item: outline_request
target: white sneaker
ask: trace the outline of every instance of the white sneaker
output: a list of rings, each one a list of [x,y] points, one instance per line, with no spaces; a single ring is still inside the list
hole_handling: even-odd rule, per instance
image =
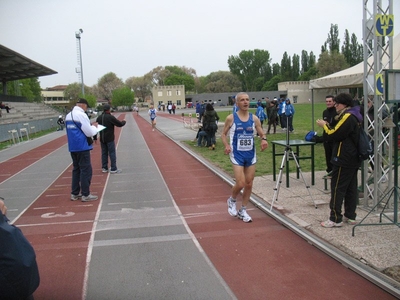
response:
[[[337,223],[334,222],[329,219],[329,220],[322,222],[321,221],[321,226],[327,228],[337,227],[341,227],[343,224],[343,222]]]
[[[81,201],[83,202],[94,201],[98,199],[98,196],[97,196],[90,194],[87,196],[82,196],[82,200]]]
[[[236,205],[236,201],[234,202],[230,196],[227,201],[228,207],[228,212],[231,216],[236,217],[238,213],[237,212]]]
[[[71,198],[70,196],[71,201],[75,201],[81,199],[82,198],[82,194],[75,195],[71,193]]]
[[[247,209],[241,208],[238,213],[238,218],[242,220],[247,223],[250,222],[252,222],[252,219],[248,214],[246,210]]]

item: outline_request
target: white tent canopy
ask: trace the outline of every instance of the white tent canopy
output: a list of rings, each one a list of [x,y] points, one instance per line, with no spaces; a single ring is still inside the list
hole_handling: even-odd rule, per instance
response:
[[[354,66],[327,76],[316,79],[309,82],[309,89],[316,89],[339,88],[347,88],[362,87],[364,80],[364,61]],[[400,33],[397,36],[393,38],[393,69],[400,69]],[[372,61],[373,57],[368,58]],[[387,63],[384,60],[383,63]]]

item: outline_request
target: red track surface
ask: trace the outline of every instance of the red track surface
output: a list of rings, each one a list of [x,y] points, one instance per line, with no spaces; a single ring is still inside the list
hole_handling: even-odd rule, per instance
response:
[[[81,299],[82,295],[86,265],[86,259],[88,246],[96,213],[98,208],[99,201],[84,203],[80,201],[69,201],[70,192],[72,165],[56,179],[53,183],[28,209],[17,221],[16,225],[24,225],[22,230],[35,249],[41,277],[41,283],[34,295],[35,299]],[[21,155],[1,164],[0,169],[5,168],[9,174],[14,174],[41,158],[52,151],[57,149],[67,142],[66,137],[64,136]],[[101,196],[106,182],[107,174],[101,173],[101,149],[99,144],[94,144],[94,148],[91,154],[93,173],[91,188],[91,193]],[[115,133],[117,140],[120,134],[120,128],[116,128]],[[59,221],[64,216],[69,216],[65,222]],[[69,156],[65,159],[72,160]],[[125,116],[121,115],[121,119]]]
[[[282,297],[288,299],[395,299],[393,297],[320,251],[259,210],[250,206],[249,214],[254,218],[252,223],[245,223],[228,215],[226,202],[231,190],[229,186],[195,159],[157,132],[152,132],[147,122],[140,118],[136,118],[137,123],[166,182],[189,227],[218,271],[239,299],[278,299]],[[176,115],[161,115],[177,119]],[[222,151],[221,145],[215,151]]]
[[[249,211],[254,222],[247,224],[227,214],[226,200],[230,192],[230,187],[174,143],[157,131],[152,132],[149,123],[140,117],[133,115],[174,198],[191,230],[218,271],[239,299],[277,299],[281,297],[288,299],[394,299],[393,297],[327,256],[254,207],[250,207]],[[34,295],[35,299],[81,299],[86,262],[87,248],[99,202],[83,203],[79,201],[69,202],[71,177],[71,166],[62,174],[52,184],[17,221],[16,225],[23,225],[22,230],[35,248],[41,276],[41,284]],[[66,143],[66,138],[61,138],[0,164],[1,171],[6,170],[7,176],[1,177],[1,181]],[[93,173],[91,192],[101,196],[105,185],[107,174],[101,174],[100,146],[96,145],[92,151]],[[73,214],[66,222],[55,222],[51,216]],[[119,138],[120,128],[116,128],[116,139]],[[43,218],[46,213],[49,218]]]

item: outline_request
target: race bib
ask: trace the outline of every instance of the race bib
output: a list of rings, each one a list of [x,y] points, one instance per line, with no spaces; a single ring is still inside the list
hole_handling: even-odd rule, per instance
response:
[[[254,140],[252,135],[246,134],[241,134],[237,136],[237,150],[240,151],[249,151],[253,149],[253,142]]]

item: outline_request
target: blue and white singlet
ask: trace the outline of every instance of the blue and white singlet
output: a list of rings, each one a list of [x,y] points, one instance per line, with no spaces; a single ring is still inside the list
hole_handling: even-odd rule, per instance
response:
[[[150,119],[153,121],[156,117],[156,109],[150,109],[149,111]]]
[[[230,138],[230,145],[232,150],[230,154],[230,159],[233,164],[242,166],[246,167],[252,165],[256,163],[256,153],[254,143],[254,137],[255,125],[253,119],[253,115],[249,112],[249,118],[246,122],[241,121],[237,114],[233,114],[234,120],[229,132]]]

